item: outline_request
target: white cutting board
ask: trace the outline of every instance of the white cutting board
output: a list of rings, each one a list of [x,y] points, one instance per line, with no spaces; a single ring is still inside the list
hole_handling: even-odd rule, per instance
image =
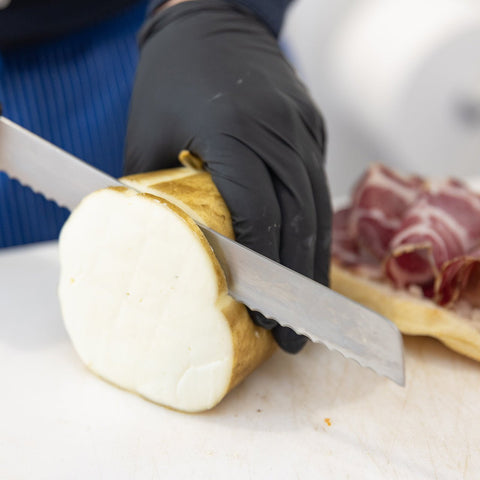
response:
[[[155,405],[102,381],[85,369],[72,349],[62,324],[56,298],[58,267],[56,243],[34,245],[0,251],[0,479],[115,479],[303,479],[478,479],[480,470],[480,364],[453,353],[436,341],[428,338],[405,338],[407,387],[402,388],[322,346],[310,344],[300,355],[292,356],[279,352],[238,387],[217,407],[208,413],[196,415],[178,413]]]

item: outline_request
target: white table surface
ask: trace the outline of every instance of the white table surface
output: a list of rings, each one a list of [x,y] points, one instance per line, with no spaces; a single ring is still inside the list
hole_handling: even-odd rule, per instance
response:
[[[212,411],[197,415],[183,414],[160,407],[102,381],[85,369],[74,352],[62,324],[56,297],[58,266],[56,243],[0,250],[0,479],[216,479],[220,478],[237,479],[479,479],[480,472],[480,364],[452,352],[436,341],[428,338],[405,338],[407,385],[402,388],[322,346],[310,344],[300,355],[292,356],[279,352],[232,392]]]

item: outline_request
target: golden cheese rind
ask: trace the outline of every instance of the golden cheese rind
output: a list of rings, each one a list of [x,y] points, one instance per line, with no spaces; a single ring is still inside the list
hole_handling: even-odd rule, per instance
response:
[[[201,222],[216,231],[230,238],[234,239],[234,233],[230,213],[224,201],[212,180],[209,173],[188,168],[176,168],[128,176],[121,179],[123,183],[143,192],[149,193],[167,200],[176,205],[194,219]]]

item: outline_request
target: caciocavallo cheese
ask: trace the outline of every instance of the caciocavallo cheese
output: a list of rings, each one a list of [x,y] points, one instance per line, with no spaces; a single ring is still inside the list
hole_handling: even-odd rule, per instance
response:
[[[198,220],[226,236],[234,238],[230,213],[208,173],[190,168],[179,168],[125,177],[122,181],[144,193],[125,187],[102,189],[86,197],[71,215],[61,232],[59,243],[61,272],[59,286],[59,296],[64,323],[74,347],[84,364],[97,375],[122,388],[138,394],[156,403],[185,412],[199,412],[215,407],[227,393],[273,353],[276,344],[269,332],[254,325],[245,307],[229,296],[224,274],[209,244],[192,218]]]

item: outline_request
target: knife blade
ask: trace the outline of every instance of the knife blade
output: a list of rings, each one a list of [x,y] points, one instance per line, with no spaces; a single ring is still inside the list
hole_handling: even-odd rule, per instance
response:
[[[198,224],[211,246],[225,273],[230,295],[250,308],[309,338],[314,342],[321,343],[381,375],[389,378],[401,386],[405,383],[402,336],[396,326],[384,317],[348,299],[326,287],[219,234],[206,226]],[[85,196],[99,189],[114,186],[124,186],[120,181],[106,174],[30,132],[4,117],[0,117],[0,171],[28,186],[64,207],[73,210]]]

